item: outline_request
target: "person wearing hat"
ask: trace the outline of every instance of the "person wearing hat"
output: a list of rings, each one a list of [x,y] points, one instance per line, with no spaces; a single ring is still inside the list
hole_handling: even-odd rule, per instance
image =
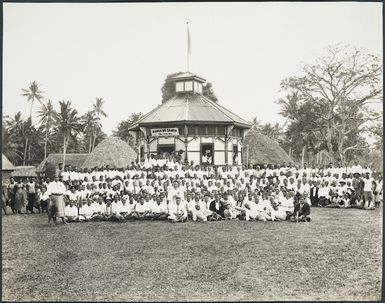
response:
[[[65,208],[64,199],[64,195],[65,195],[67,191],[65,186],[63,182],[59,181],[59,176],[55,175],[54,179],[48,184],[47,191],[49,193],[50,197],[50,202],[48,215],[49,217],[48,223],[50,223],[52,218],[55,225],[57,222],[57,218],[61,218],[63,223],[67,224],[65,217],[64,206]]]

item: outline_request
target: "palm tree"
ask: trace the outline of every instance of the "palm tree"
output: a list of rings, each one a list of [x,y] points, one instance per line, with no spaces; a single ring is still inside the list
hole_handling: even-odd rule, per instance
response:
[[[32,121],[32,116],[33,104],[35,100],[39,101],[41,104],[41,100],[44,98],[42,94],[44,93],[44,92],[40,90],[39,84],[36,83],[36,81],[33,81],[30,85],[28,89],[22,89],[23,92],[22,95],[23,96],[27,97],[27,100],[31,102],[30,113],[29,117]]]
[[[26,165],[27,153],[29,148],[30,142],[29,138],[31,137],[32,130],[31,119],[26,120],[22,119],[21,112],[18,112],[14,117],[6,120],[6,127],[8,135],[9,144],[10,149],[13,149],[13,156],[22,158],[23,165]]]
[[[56,123],[57,131],[58,134],[63,137],[63,168],[65,165],[65,158],[68,145],[70,139],[76,139],[76,135],[80,130],[80,126],[78,114],[77,110],[71,108],[71,101],[59,101],[60,107],[60,111],[54,113],[54,119]]]
[[[107,115],[102,109],[104,102],[102,98],[96,98],[96,102],[97,103],[93,104],[93,111],[95,114],[98,121],[99,123],[100,119],[100,115],[104,117],[107,117]],[[97,135],[97,131],[101,129],[100,128],[98,129],[95,125],[93,133],[93,137],[92,150],[94,149]]]
[[[95,129],[100,129],[101,127],[101,123],[100,125],[99,121],[96,116],[94,111],[89,111],[81,117],[82,129],[85,134],[89,136],[89,142],[88,153],[90,153],[92,148],[92,146],[94,143],[94,137]]]
[[[53,107],[52,102],[51,100],[48,100],[47,104],[43,103],[39,111],[38,110],[38,115],[40,118],[39,122],[44,128],[45,135],[44,142],[44,159],[46,159],[47,155],[47,151],[48,137],[50,133],[54,121],[55,113],[56,113]]]

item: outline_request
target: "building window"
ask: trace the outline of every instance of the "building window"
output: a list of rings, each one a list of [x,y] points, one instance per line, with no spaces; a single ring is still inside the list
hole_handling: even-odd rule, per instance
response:
[[[196,127],[194,126],[188,126],[188,135],[196,135]]]
[[[193,89],[193,82],[191,81],[186,81],[185,84],[185,91],[192,91]]]
[[[198,126],[198,135],[206,135],[206,127],[204,126]]]
[[[184,82],[176,82],[176,92],[183,92],[184,90]]]
[[[199,93],[202,93],[202,84],[198,82],[196,82],[194,83],[195,87],[195,91]]]
[[[223,126],[218,126],[217,129],[217,135],[225,135],[225,127]]]
[[[216,130],[215,127],[211,126],[209,126],[208,129],[208,135],[213,136],[216,134]]]

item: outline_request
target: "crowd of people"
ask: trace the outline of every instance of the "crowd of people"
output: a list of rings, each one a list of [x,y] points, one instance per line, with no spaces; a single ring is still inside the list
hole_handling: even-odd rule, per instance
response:
[[[49,222],[57,223],[56,219],[61,218],[63,223],[87,221],[165,220],[172,222],[232,220],[261,221],[280,221],[307,222],[311,221],[311,207],[326,207],[376,209],[382,201],[382,175],[356,163],[350,167],[330,164],[326,166],[298,168],[291,164],[274,165],[217,167],[208,165],[203,166],[180,162],[180,158],[160,156],[152,156],[141,163],[133,163],[124,169],[117,169],[106,166],[92,169],[81,169],[69,166],[59,168],[54,179],[50,181],[46,178],[10,179],[8,186],[3,187],[3,208],[8,205],[15,214],[41,212],[48,212]]]

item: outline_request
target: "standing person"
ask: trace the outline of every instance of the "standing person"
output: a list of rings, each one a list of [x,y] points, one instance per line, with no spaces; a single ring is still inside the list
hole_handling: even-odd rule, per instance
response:
[[[382,198],[383,192],[383,181],[382,174],[380,174],[378,175],[378,179],[376,182],[376,187],[374,191],[373,192],[375,200],[375,207],[377,208],[380,206]]]
[[[14,205],[15,205],[15,183],[14,178],[11,177],[10,180],[10,182],[8,186],[8,193],[9,205],[11,208],[13,213],[16,213]]]
[[[66,188],[64,184],[60,181],[59,180],[59,175],[56,174],[53,181],[48,184],[47,191],[49,193],[50,197],[50,204],[49,208],[50,210],[48,213],[49,218],[48,222],[49,224],[52,218],[55,224],[57,223],[56,218],[57,220],[57,217],[61,218],[64,224],[68,224],[66,221],[65,217],[64,206],[64,195],[67,193]]]
[[[15,198],[14,207],[15,213],[20,214],[22,214],[21,210],[23,206],[24,195],[23,192],[23,183],[19,183],[15,185]]]
[[[373,180],[370,176],[370,174],[371,173],[367,172],[363,180],[364,184],[363,189],[363,208],[372,209],[371,204],[373,200],[372,190],[373,184]]]
[[[28,211],[32,214],[34,213],[33,209],[35,204],[36,196],[36,183],[34,179],[35,178],[28,178],[27,187],[27,202],[28,200],[27,209],[27,213]]]

